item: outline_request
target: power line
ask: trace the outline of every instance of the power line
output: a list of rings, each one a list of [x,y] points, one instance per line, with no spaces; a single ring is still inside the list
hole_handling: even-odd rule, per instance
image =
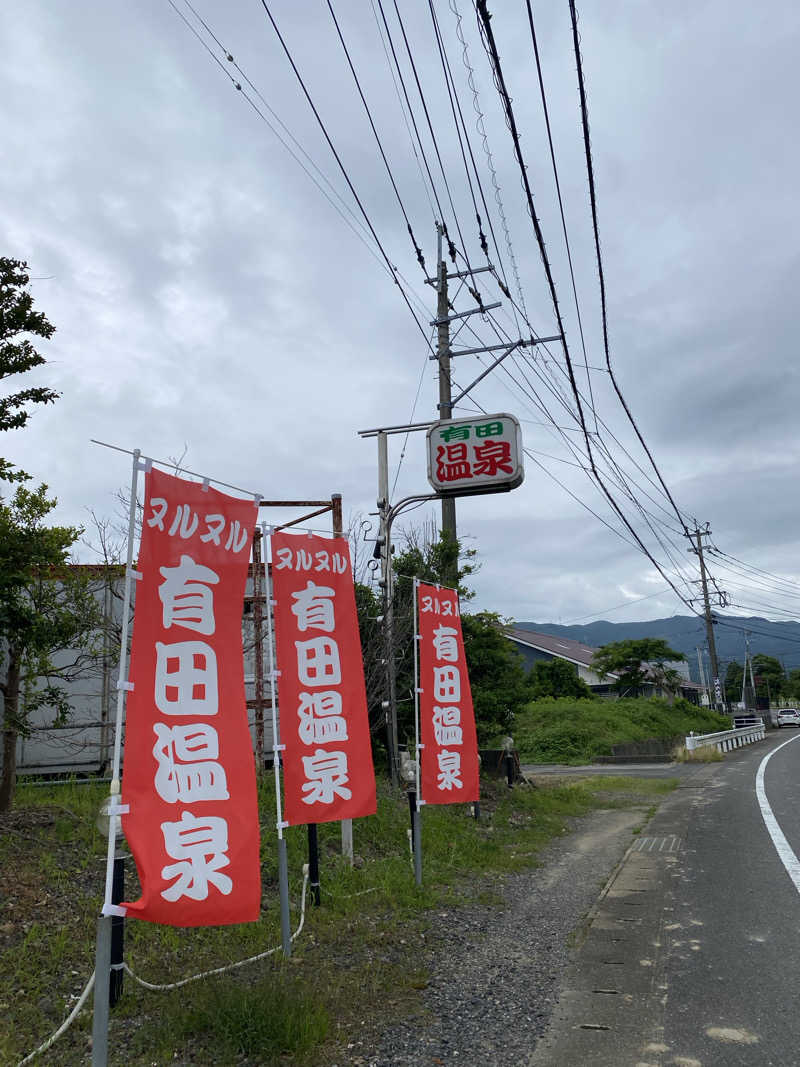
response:
[[[690,532],[634,419],[615,377],[610,358],[605,281],[600,243],[594,173],[592,157],[585,84],[577,23],[578,19],[574,0],[569,0],[573,37],[574,51],[577,70],[581,113],[595,248],[600,286],[603,343],[607,366],[612,384],[620,402],[683,528],[685,535],[689,538]]]
[[[514,147],[514,151],[521,174],[529,211],[546,276],[569,375],[570,385],[575,398],[592,473],[612,506],[646,555],[679,597],[690,609],[694,610],[668,577],[629,522],[598,472],[594,459],[575,377],[551,268],[540,224],[535,212],[533,197],[520,144],[520,140],[510,96],[506,86],[492,29],[486,0],[476,0],[478,15],[484,41],[504,108]]]
[[[502,200],[502,196],[485,127],[484,117],[480,104],[478,91],[474,77],[474,69],[470,62],[467,42],[462,29],[462,19],[455,0],[449,0],[449,5],[456,18],[456,35],[462,46],[462,61],[467,73],[467,81],[473,96],[473,108],[476,114],[476,128],[481,139],[494,191],[494,195],[498,210],[520,302],[524,310],[525,303],[507,220]],[[499,264],[508,294],[508,281],[502,257],[491,220],[491,214],[487,206],[486,211]]]
[[[466,244],[463,236],[444,167],[437,139],[434,130],[426,100],[400,11],[396,0],[393,0],[393,4],[420,99],[439,166],[461,245],[466,254]],[[448,239],[450,254],[453,259],[455,258],[455,250],[445,228],[445,235]],[[441,223],[445,225],[445,220],[442,216]]]
[[[266,0],[261,0],[262,5],[312,112],[357,205],[397,285],[402,297],[427,343],[427,335],[422,323],[412,307],[407,295],[397,279],[397,272],[382,244],[335,146],[306,86],[304,81],[272,14]]]
[[[564,208],[556,160],[539,52],[530,0],[526,0],[529,25],[534,53],[551,160],[559,208],[577,319],[592,410],[595,410],[582,318],[581,316],[571,251],[567,230]],[[598,429],[595,411],[595,429]]]
[[[334,25],[356,85],[358,93],[363,105],[388,176],[405,221],[410,238],[418,261],[425,275],[427,273],[422,251],[415,238],[407,212],[395,180],[380,138],[354,66],[333,8],[332,0],[326,0]]]

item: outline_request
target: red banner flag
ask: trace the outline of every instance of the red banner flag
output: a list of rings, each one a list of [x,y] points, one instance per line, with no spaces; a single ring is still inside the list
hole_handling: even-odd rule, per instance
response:
[[[421,793],[425,804],[441,804],[478,801],[479,797],[479,768],[473,706],[465,656],[458,598],[456,590],[417,583],[418,626],[420,638],[419,661],[419,703],[421,743]]]
[[[260,909],[259,831],[254,759],[245,702],[241,621],[252,534],[257,516],[257,505],[153,469],[146,475],[145,498],[131,655],[122,799],[130,811],[122,816],[123,829],[136,863],[142,888],[141,899],[124,905],[129,916],[176,926],[218,925],[257,920]]]
[[[276,651],[280,671],[279,684],[281,741],[284,746],[285,821],[293,825],[349,819],[376,813],[376,795],[362,659],[348,540],[275,533],[271,539]]]

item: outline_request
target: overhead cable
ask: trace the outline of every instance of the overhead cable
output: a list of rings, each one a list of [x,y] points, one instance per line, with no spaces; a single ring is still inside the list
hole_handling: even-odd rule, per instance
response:
[[[588,116],[588,110],[578,27],[578,18],[574,0],[569,0],[574,48],[577,71],[583,134],[595,247],[600,287],[603,343],[607,367],[612,385],[623,408],[684,530],[685,536],[690,537],[690,531],[684,522],[683,517],[643,437],[618,384],[611,364],[608,331],[606,292],[598,225],[597,205]]]

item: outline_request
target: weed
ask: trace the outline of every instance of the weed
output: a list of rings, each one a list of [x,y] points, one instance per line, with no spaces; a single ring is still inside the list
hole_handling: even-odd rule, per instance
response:
[[[319,825],[323,906],[310,909],[290,962],[276,957],[169,993],[146,991],[126,977],[123,997],[110,1018],[111,1061],[137,1067],[174,1060],[198,1063],[340,1063],[347,1060],[341,1049],[367,1018],[373,1027],[419,1014],[428,977],[420,952],[433,909],[456,908],[467,899],[493,908],[502,903],[493,875],[530,868],[543,845],[566,830],[568,820],[607,803],[609,793],[631,803],[645,791],[656,796],[675,784],[606,776],[596,781],[546,783],[535,789],[507,789],[503,782],[482,781],[481,818],[475,821],[464,806],[425,806],[422,819],[423,887],[415,885],[407,844],[408,808],[406,797],[379,783],[377,815],[355,822],[354,834],[359,866],[351,867],[341,855],[339,824]],[[20,787],[9,833],[0,842],[0,989],[10,991],[0,1015],[0,1062],[17,1062],[59,1026],[92,970],[96,919],[103,895],[105,843],[95,821],[108,786],[67,784],[54,788]],[[261,850],[263,894],[260,921],[234,926],[187,929],[127,921],[125,958],[135,973],[152,982],[168,982],[259,954],[281,942],[275,837],[265,830]],[[291,922],[299,922],[301,869],[307,858],[307,835],[301,826],[286,830],[290,875]],[[59,1041],[53,1062],[72,1067],[85,1062],[91,1017],[86,1011]],[[260,822],[274,827],[274,785],[271,775],[259,783]],[[126,863],[126,899],[136,899],[140,891],[133,863]]]
[[[325,1008],[303,989],[301,984],[282,969],[256,982],[245,984],[217,979],[194,990],[193,995],[177,1007],[174,1034],[176,1040],[192,1038],[199,1034],[205,1035],[218,1052],[230,1058],[225,1062],[232,1062],[234,1057],[257,1057],[258,1062],[266,1064],[279,1061],[281,1056],[306,1052],[323,1041],[329,1029],[329,1017]]]

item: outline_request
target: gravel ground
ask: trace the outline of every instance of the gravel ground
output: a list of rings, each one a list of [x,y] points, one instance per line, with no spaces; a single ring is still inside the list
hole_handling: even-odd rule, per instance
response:
[[[417,1067],[446,1064],[485,1067],[501,1062],[520,1064],[528,1060],[557,1003],[561,977],[568,960],[570,935],[579,927],[632,840],[631,831],[642,819],[641,809],[598,811],[574,822],[574,831],[551,844],[540,858],[541,867],[506,877],[487,886],[502,898],[505,907],[489,908],[477,904],[438,914],[423,946],[420,964],[426,966],[431,979],[423,994],[423,1015],[399,1023],[380,1034],[368,1034],[368,1022],[362,1039],[354,1042],[344,1063],[372,1067]]]

